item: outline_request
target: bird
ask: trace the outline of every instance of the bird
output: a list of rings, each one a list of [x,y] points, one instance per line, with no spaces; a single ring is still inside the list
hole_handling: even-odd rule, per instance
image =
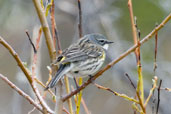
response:
[[[50,89],[48,88],[53,88],[58,82],[65,74],[70,74],[75,77],[80,76],[90,76],[90,77],[98,71],[99,71],[105,60],[106,56],[106,51],[108,50],[109,44],[114,43],[106,38],[104,35],[97,33],[92,33],[84,36],[74,43],[64,50],[57,58],[54,63],[54,64],[58,65],[58,70],[55,75],[52,79],[48,84],[45,89],[46,90]]]

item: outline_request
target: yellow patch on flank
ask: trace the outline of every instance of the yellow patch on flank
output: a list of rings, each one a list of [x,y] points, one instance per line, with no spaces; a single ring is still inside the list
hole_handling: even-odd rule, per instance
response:
[[[64,55],[60,61],[61,62],[66,59],[65,58]]]
[[[106,56],[104,50],[101,57],[102,61],[103,59],[104,61]]]

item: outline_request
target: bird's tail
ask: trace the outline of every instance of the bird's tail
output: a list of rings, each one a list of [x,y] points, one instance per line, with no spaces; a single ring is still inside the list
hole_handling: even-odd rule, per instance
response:
[[[52,79],[44,90],[46,91],[47,90],[50,88],[53,88],[62,77],[63,75],[70,71],[71,67],[71,64],[61,64],[59,67],[59,68],[55,76],[55,77],[52,78]]]

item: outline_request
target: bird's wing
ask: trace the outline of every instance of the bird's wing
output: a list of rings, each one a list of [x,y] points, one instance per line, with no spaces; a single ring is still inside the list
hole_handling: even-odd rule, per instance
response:
[[[102,55],[100,54],[104,51],[103,50],[101,47],[96,45],[97,44],[88,43],[90,44],[85,45],[82,47],[78,45],[75,45],[65,50],[65,51],[57,58],[61,60],[57,62],[59,62],[64,63],[62,64],[67,63],[81,61],[83,61],[89,58],[96,58],[100,56]]]

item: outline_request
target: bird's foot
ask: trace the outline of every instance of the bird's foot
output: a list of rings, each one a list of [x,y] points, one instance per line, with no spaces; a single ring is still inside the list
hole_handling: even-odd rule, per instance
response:
[[[80,88],[80,87],[77,82],[75,77],[74,76],[74,81],[77,89]]]
[[[92,75],[88,75],[89,77],[88,81],[89,79],[93,85],[95,82],[95,80],[93,80],[93,76]]]

